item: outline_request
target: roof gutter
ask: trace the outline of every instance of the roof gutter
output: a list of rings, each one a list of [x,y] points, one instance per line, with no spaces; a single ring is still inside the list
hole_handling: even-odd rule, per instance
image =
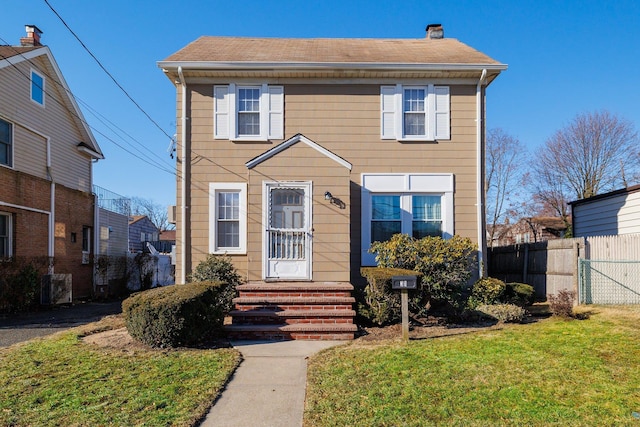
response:
[[[486,78],[487,70],[483,69],[476,87],[476,106],[477,110],[476,117],[476,125],[477,145],[476,149],[477,169],[477,218],[478,240],[478,269],[479,277],[486,277],[484,256],[486,245],[485,219],[484,204],[484,163],[483,159],[484,153],[483,147],[484,143],[484,122],[483,124],[484,115],[482,87]]]
[[[181,250],[180,265],[181,263],[180,276],[180,284],[186,283],[186,224],[186,197],[187,193],[186,188],[186,181],[187,171],[185,170],[187,166],[187,146],[186,139],[187,135],[186,128],[187,121],[186,114],[186,103],[187,99],[186,92],[187,88],[186,81],[183,74],[182,66],[178,66],[177,72],[180,79],[181,89],[181,141],[182,145],[181,150],[181,162],[182,166],[181,175],[181,201],[180,205],[181,217],[181,241],[180,246]]]
[[[272,69],[347,69],[370,70],[384,70],[395,71],[402,70],[417,71],[421,70],[434,71],[481,71],[485,70],[498,71],[507,70],[507,64],[470,64],[448,63],[435,64],[403,63],[382,63],[370,62],[360,63],[338,62],[258,62],[236,61],[159,61],[157,64],[160,69],[176,71],[180,69],[185,70],[226,70],[253,69],[257,70]]]

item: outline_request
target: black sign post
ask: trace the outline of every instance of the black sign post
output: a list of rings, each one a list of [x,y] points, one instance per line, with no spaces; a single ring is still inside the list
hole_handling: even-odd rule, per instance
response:
[[[409,342],[408,304],[408,290],[413,290],[417,289],[417,276],[392,276],[392,290],[401,290],[402,328],[402,337],[405,342]]]

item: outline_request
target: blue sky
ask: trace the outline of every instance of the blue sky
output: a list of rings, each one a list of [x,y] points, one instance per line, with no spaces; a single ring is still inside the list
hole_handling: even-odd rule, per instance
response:
[[[71,89],[80,100],[84,115],[92,127],[106,158],[95,165],[94,183],[122,195],[144,197],[164,205],[175,204],[175,177],[167,171],[175,165],[167,150],[169,143],[166,134],[175,134],[175,89],[155,64],[202,35],[290,37],[423,38],[427,23],[443,23],[446,37],[455,38],[510,66],[487,90],[487,127],[500,127],[521,140],[533,152],[557,130],[563,127],[579,113],[604,109],[628,119],[640,129],[640,1],[434,1],[324,0],[320,1],[112,0],[106,1],[48,0],[84,43],[162,130],[158,129],[116,86],[85,51],[43,0],[2,0],[0,19],[0,44],[17,44],[24,35],[24,24],[35,24],[43,31],[42,42],[50,47]],[[124,131],[115,134],[89,111],[89,107]],[[118,145],[136,153],[136,158]]]

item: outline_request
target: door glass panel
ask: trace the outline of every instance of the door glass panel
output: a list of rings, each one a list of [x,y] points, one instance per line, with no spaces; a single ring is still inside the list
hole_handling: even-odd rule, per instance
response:
[[[305,217],[304,212],[305,206],[304,189],[271,189],[271,214],[270,225],[272,228],[285,229],[301,229],[305,227]]]

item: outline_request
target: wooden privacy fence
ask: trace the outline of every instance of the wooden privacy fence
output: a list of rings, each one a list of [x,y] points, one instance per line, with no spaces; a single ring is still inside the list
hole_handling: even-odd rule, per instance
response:
[[[589,268],[594,263],[583,263],[579,265],[579,260],[607,261],[611,268],[617,268],[616,264],[626,264],[630,261],[640,262],[640,234],[629,234],[631,235],[586,237],[553,240],[541,242],[489,248],[488,253],[488,275],[509,282],[520,282],[532,285],[538,297],[554,294],[563,289],[575,291],[579,295],[596,291],[596,287],[614,287],[614,281],[620,282],[616,275],[598,274],[601,280],[608,277],[611,283],[592,283],[591,279],[597,275],[586,273],[584,268]],[[633,274],[624,281],[640,292],[640,278]],[[580,302],[600,302],[583,300]]]

